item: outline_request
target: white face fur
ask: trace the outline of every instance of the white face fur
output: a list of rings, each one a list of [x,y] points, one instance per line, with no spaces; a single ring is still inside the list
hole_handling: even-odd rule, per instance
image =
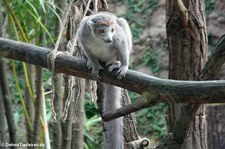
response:
[[[95,28],[94,32],[96,36],[100,38],[106,43],[112,43],[113,41],[113,36],[115,32],[115,28],[114,25],[104,26],[106,25],[99,25]]]
[[[102,40],[106,43],[112,43],[113,41],[113,36],[115,32],[115,24],[113,20],[107,18],[110,18],[106,16],[104,17],[97,17],[93,18],[89,21],[87,22],[90,27],[91,27],[93,32],[95,36],[95,38],[98,38]]]

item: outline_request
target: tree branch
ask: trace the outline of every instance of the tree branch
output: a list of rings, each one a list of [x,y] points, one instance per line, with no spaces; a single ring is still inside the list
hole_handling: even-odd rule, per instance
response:
[[[217,44],[215,48],[212,52],[209,58],[209,59],[201,72],[198,78],[198,80],[207,80],[214,79],[217,75],[221,69],[225,61],[225,35],[223,35]],[[145,108],[150,107],[154,105],[160,101],[154,101],[154,97],[155,99],[157,95],[157,93],[152,92],[147,94],[151,95],[149,99],[148,97],[148,101],[144,100],[139,100],[135,103],[129,105],[125,107],[123,107],[103,116],[103,120],[107,121],[120,117],[121,115],[125,115],[139,110]],[[186,119],[193,119],[195,111],[196,111],[201,103],[195,104],[193,107],[193,105],[190,101],[188,104],[181,108],[186,109],[181,111],[190,111],[188,112],[191,114],[187,115]],[[184,126],[180,124],[183,122],[183,116],[186,114],[181,114],[174,125],[175,127],[173,128],[178,128],[179,124],[181,126]],[[187,122],[185,126],[189,124]],[[184,134],[186,129],[182,132],[184,132]],[[186,127],[185,127],[184,128],[188,128]]]
[[[205,65],[198,78],[198,80],[211,80],[215,78],[221,69],[224,63],[225,59],[225,36],[222,36],[221,38],[212,52],[208,60]],[[201,104],[193,104],[189,103],[184,105],[180,108],[182,108],[181,113],[177,118],[174,124],[173,128],[173,133],[176,134],[177,138],[185,138],[185,137],[187,134],[188,130],[190,127],[193,119],[195,118],[197,110],[198,110]],[[182,142],[185,140],[179,140]]]
[[[134,91],[145,96],[145,100],[138,101],[141,105],[139,108],[135,103],[125,107],[129,109],[133,112],[141,108],[148,107],[159,102],[169,102],[184,103],[188,102],[195,103],[225,103],[225,81],[222,80],[218,81],[179,81],[166,79],[162,79],[137,72],[129,69],[125,77],[120,80],[116,79],[116,72],[110,73],[106,70],[100,71],[101,81],[106,83],[122,87],[132,91]],[[17,60],[22,61],[50,69],[48,66],[47,58],[50,51],[49,49],[11,40],[0,38],[0,55],[4,57]],[[55,60],[55,71],[72,75],[88,79],[93,79],[91,76],[91,71],[87,68],[86,64],[86,60],[71,56],[62,53],[58,54]],[[219,46],[222,51],[224,50],[224,46]],[[219,53],[215,53],[215,55],[220,55]],[[151,94],[152,92],[154,95],[153,97]],[[124,117],[124,113],[119,112],[123,114]]]
[[[188,11],[184,5],[182,1],[183,0],[173,0],[175,6],[181,18],[182,22],[184,25],[185,26],[187,26],[188,18]]]
[[[221,69],[225,61],[225,35],[223,35],[212,52],[206,64],[200,74],[198,78],[198,80],[209,80],[215,78]],[[151,96],[148,99],[148,101],[144,100],[140,100],[125,107],[120,108],[110,113],[103,116],[103,121],[108,121],[130,113],[135,112],[141,109],[153,106],[154,105],[160,101],[154,101],[158,95],[154,92],[152,91],[147,94]],[[187,115],[186,119],[193,119],[195,113],[201,103],[198,103],[193,106],[192,102],[190,102],[186,105],[184,106],[182,112],[185,111],[189,111],[190,115]],[[187,114],[181,114],[179,118],[177,120],[174,125],[175,127],[173,128],[178,128],[178,125],[183,126],[182,122],[184,122],[183,120],[183,116]],[[174,98],[169,96],[168,96],[172,100],[167,102],[180,102],[175,100],[178,98]],[[190,98],[186,100],[187,102],[191,99],[191,95]],[[187,122],[185,126],[189,124]],[[196,91],[199,92],[198,88]],[[197,100],[201,99],[199,97]],[[185,130],[182,132],[185,133]],[[183,127],[186,128],[188,127]]]

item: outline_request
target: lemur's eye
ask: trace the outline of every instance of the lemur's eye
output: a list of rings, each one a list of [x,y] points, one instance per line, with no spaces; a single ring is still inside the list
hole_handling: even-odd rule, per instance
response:
[[[113,29],[112,27],[111,32],[114,32],[114,28]]]
[[[106,32],[102,29],[99,29],[98,31],[99,33],[103,33]]]

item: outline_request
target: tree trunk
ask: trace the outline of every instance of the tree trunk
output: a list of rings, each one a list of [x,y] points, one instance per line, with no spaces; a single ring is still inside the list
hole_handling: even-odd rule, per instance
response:
[[[63,98],[64,106],[64,111],[67,111],[63,113],[62,128],[62,144],[61,148],[64,149],[69,149],[71,148],[72,134],[72,126],[74,113],[73,113],[75,106],[75,102],[74,95],[75,93],[71,91],[74,86],[75,88],[75,84],[72,83],[75,82],[71,80],[73,80],[72,76],[66,75],[64,77],[65,82],[64,87],[64,94]],[[66,117],[65,115],[64,113],[66,113]]]
[[[10,94],[9,87],[7,79],[6,67],[5,60],[4,58],[0,57],[0,101],[1,99],[0,104],[1,109],[0,120],[2,124],[0,124],[2,131],[4,132],[5,128],[5,121],[4,114],[5,114],[8,126],[9,137],[9,141],[8,142],[12,143],[16,143],[16,126],[15,121],[13,115],[12,108],[12,104],[10,98]],[[6,31],[5,27],[7,24],[8,23],[7,18],[4,19],[3,14],[2,16],[2,12],[0,9],[0,37],[6,36],[5,35],[5,31]],[[0,140],[4,143],[6,143],[4,139],[7,137],[5,137],[5,133],[4,133],[0,132],[1,135],[4,135],[4,136],[0,137]],[[3,21],[3,19],[4,20],[4,24]],[[14,148],[16,147],[11,147]],[[1,5],[0,7],[1,9]]]
[[[24,98],[26,106],[27,111],[31,122],[33,125],[34,119],[34,112],[35,110],[34,105],[34,101],[33,101],[31,96],[30,95],[27,87],[26,86],[24,94]],[[35,74],[34,66],[30,64],[27,64],[28,67],[27,67],[29,74],[29,81],[31,84],[32,91],[34,89],[33,84],[34,86]],[[30,130],[28,122],[26,120],[26,133],[27,141],[28,143],[32,143],[33,136],[33,132]]]
[[[43,84],[41,83],[43,83],[42,78],[42,68],[38,66],[36,66],[36,75],[37,75],[35,79],[36,91],[37,96],[36,94],[35,105],[35,113],[33,127],[34,127],[33,134],[32,143],[37,144],[39,141],[38,137],[40,132],[40,125],[41,109],[41,105],[43,105],[42,101],[43,103],[42,88]],[[35,148],[37,147],[32,147]]]
[[[208,131],[208,148],[211,149],[223,149],[225,148],[225,144],[224,140],[225,136],[225,132],[224,127],[225,129],[225,116],[224,114],[225,110],[225,106],[224,104],[222,105],[209,105],[207,109],[207,113]]]
[[[52,128],[53,136],[52,147],[55,149],[61,149],[62,141],[61,143],[62,137],[62,127],[61,122],[62,114],[63,100],[62,102],[63,90],[63,75],[60,73],[53,73],[52,75],[53,87],[56,91],[53,96],[54,96],[54,101],[51,103],[52,105],[55,109],[54,117],[54,121],[52,121]],[[61,10],[64,11],[66,7],[67,3],[67,0],[57,0],[55,1],[56,5],[61,9],[59,10],[59,9],[56,10],[60,17],[61,18],[63,18],[63,14],[60,10]],[[57,37],[59,34],[61,26],[62,27],[57,17],[55,17],[56,22],[54,28],[55,26],[55,36],[53,37]],[[59,50],[64,49],[65,49],[67,39],[64,36],[63,41],[62,40],[59,44]]]
[[[132,113],[127,115],[123,117],[124,127],[123,129],[124,133],[124,138],[125,146],[124,144],[125,148],[124,146],[125,149],[129,149],[136,148],[130,144],[132,144],[131,142],[139,139],[139,137],[138,133],[136,129],[136,124],[137,124],[136,120],[135,115],[136,114]],[[126,89],[123,89],[122,94],[122,100],[123,98],[122,103],[123,101],[122,106],[125,106],[131,103],[130,99],[128,95],[128,93]]]
[[[83,149],[83,133],[84,117],[84,111],[85,113],[84,105],[84,101],[85,85],[85,80],[80,78],[78,79],[77,80],[78,85],[79,83],[80,89],[80,97],[79,97],[77,102],[78,102],[76,106],[77,106],[75,113],[76,113],[76,119],[74,121],[72,128],[73,133],[72,134],[72,148],[81,149]]]
[[[0,87],[0,143],[1,143],[0,147],[4,148],[4,149],[7,147],[4,147],[4,143],[8,142],[6,141],[6,137],[5,133],[6,135],[5,124],[5,110],[3,96],[1,89]]]
[[[206,61],[207,55],[207,41],[205,15],[204,0],[183,0],[183,3],[187,10],[187,17],[180,12],[180,7],[175,3],[178,1],[168,0],[166,4],[167,8],[167,35],[169,47],[169,60],[170,58],[169,67],[169,79],[186,80],[196,80]],[[193,105],[191,108],[194,110],[191,112],[196,112],[189,129],[181,125],[179,128],[174,128],[174,124],[177,118],[182,113],[187,115],[191,113],[180,110],[189,110],[191,109],[185,109],[186,104],[170,104],[168,112],[168,123],[169,131],[174,133],[174,142],[167,148],[180,149],[207,149],[207,135],[206,118],[205,113],[206,109],[205,105]],[[188,130],[185,134],[179,132],[185,129]],[[182,119],[184,123],[191,123],[186,121],[186,119]]]
[[[85,80],[77,77],[71,76],[70,75],[70,80],[74,85],[72,88],[74,95],[73,99],[74,103],[72,103],[70,109],[73,110],[69,113],[72,114],[71,135],[71,148],[82,149],[83,149],[83,136],[84,116],[84,104],[85,84]],[[68,34],[67,35],[67,39],[68,41],[67,46],[71,44],[73,45],[77,42],[74,39],[75,36],[79,25],[81,20],[81,15],[82,17],[84,13],[83,10],[83,2],[76,1],[78,2],[74,2],[70,7],[71,10],[68,17],[68,22],[67,26],[68,26],[67,30]],[[75,56],[80,57],[80,53],[78,52],[74,52],[80,47],[75,47],[74,49],[72,45],[69,50],[69,48],[66,50]],[[74,14],[77,14],[75,18]]]
[[[64,78],[65,85],[64,86],[64,94],[63,101],[64,106],[62,124],[62,129],[64,130],[62,134],[62,148],[68,149],[73,148],[82,149],[83,147],[83,137],[84,103],[84,93],[85,83],[84,79],[81,79],[73,76],[65,75]],[[74,55],[78,57],[80,56],[77,51],[78,47],[74,46],[76,45],[75,37],[74,39],[79,24],[84,13],[83,11],[84,5],[84,1],[72,1],[74,0],[70,1],[65,12],[63,23],[64,23],[60,32],[58,40],[61,42],[65,41],[65,37],[62,37],[62,33],[66,31],[67,31],[67,35],[66,35],[68,43],[67,44],[67,51],[70,55]],[[58,44],[55,48],[57,49]]]

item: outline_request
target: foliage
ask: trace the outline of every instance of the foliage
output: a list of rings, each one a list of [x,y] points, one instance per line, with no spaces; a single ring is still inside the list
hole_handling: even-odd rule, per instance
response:
[[[216,0],[208,0],[206,1],[205,2],[205,8],[207,16],[215,9],[215,4]]]
[[[50,43],[54,44],[55,41],[50,33],[52,26],[48,26],[42,22],[46,16],[52,18],[56,17],[54,16],[55,8],[54,3],[48,3],[51,1],[35,0],[2,0],[0,4],[2,4],[4,20],[8,23],[5,29],[6,32],[5,37],[29,43],[33,43],[37,45],[46,45]],[[24,123],[22,118],[25,116],[25,119],[28,125],[29,129],[32,133],[34,125],[32,123],[30,115],[28,113],[27,106],[29,106],[25,104],[25,92],[28,91],[28,93],[32,99],[34,105],[35,96],[32,87],[31,79],[30,77],[33,72],[29,71],[27,64],[16,61],[12,61],[11,64],[12,71],[9,75],[10,78],[12,78],[12,74],[15,79],[9,79],[10,85],[10,91],[14,94],[11,94],[11,99],[15,99],[13,107],[14,117],[16,124],[20,126]],[[21,129],[18,129],[18,131],[22,131],[24,133],[16,133],[20,138],[21,134],[25,135],[24,130],[25,128]],[[42,132],[45,127],[43,124],[43,119],[41,116],[40,118],[42,121]],[[40,140],[43,140],[43,134],[39,134]],[[42,33],[45,37],[42,41],[40,38]],[[25,141],[26,137],[21,137],[21,141]]]
[[[86,92],[85,103],[85,107],[86,119],[84,125],[84,145],[85,149],[92,149],[101,148],[101,143],[103,139],[101,123],[101,119],[98,108],[96,103],[90,103],[90,99],[88,94]]]
[[[145,55],[143,55],[142,60],[142,65],[146,65],[150,66],[150,70],[151,69],[153,73],[159,72],[160,70],[160,66],[158,61],[160,60],[159,55],[159,53],[158,53],[153,50],[146,50]]]
[[[152,135],[157,138],[157,139],[162,138],[166,135],[166,129],[167,131],[166,125],[166,121],[165,119],[167,106],[163,103],[161,103],[159,104],[147,109],[145,109],[137,113],[138,130],[142,135],[146,135],[150,137],[150,135]]]
[[[102,134],[103,134],[102,132],[101,123],[101,119],[98,115],[94,115],[94,116],[90,118],[85,121],[84,130],[84,145],[86,149],[92,149],[101,148],[101,143],[103,139]]]
[[[146,27],[149,22],[148,21],[150,20],[149,17],[152,13],[154,9],[157,5],[158,4],[158,0],[150,0],[152,1],[146,0],[122,0],[122,2],[123,4],[128,6],[129,10],[123,17],[124,17],[129,21],[131,28],[134,39],[135,40],[137,40],[138,39],[140,34]]]
[[[22,36],[17,36],[18,39],[26,42],[30,42],[32,41],[39,45],[42,43],[38,43],[39,38],[38,40],[40,34],[44,32],[45,33],[47,34],[46,40],[43,41],[46,43],[50,43],[50,42],[54,43],[54,40],[51,34],[49,29],[52,27],[53,22],[49,21],[47,24],[43,24],[43,18],[50,17],[50,18],[54,18],[55,16],[51,14],[57,14],[55,9],[57,8],[53,3],[40,0],[11,0],[9,1],[4,3],[5,5],[6,11],[11,17],[10,16],[11,23],[15,24],[16,25],[18,29],[14,28],[12,27],[14,26],[8,26],[7,30],[9,34],[9,36],[14,38],[15,40],[15,31],[18,32],[17,34]]]
[[[163,138],[166,134],[167,130],[166,125],[166,119],[165,121],[167,105],[163,103],[161,103],[149,108],[141,110],[136,113],[137,124],[137,128],[140,135],[143,136],[152,138],[159,139]],[[134,102],[142,97],[138,94],[133,92],[129,92],[129,96],[130,96],[132,102]]]

